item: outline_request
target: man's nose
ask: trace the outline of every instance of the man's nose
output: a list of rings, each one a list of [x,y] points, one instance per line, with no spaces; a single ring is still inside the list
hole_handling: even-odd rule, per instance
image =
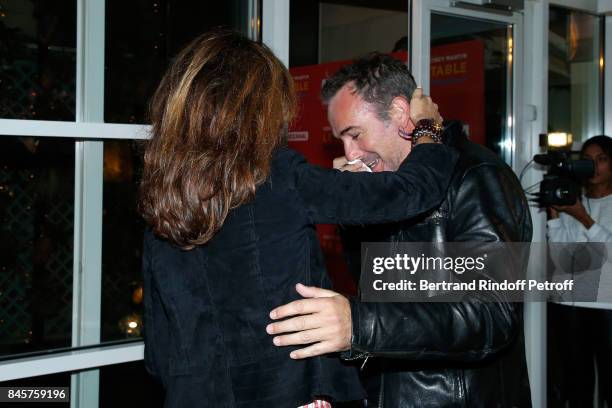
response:
[[[344,144],[343,144],[345,156],[349,162],[350,161],[355,160],[361,158],[363,152],[355,146],[355,144],[351,141],[344,141]]]

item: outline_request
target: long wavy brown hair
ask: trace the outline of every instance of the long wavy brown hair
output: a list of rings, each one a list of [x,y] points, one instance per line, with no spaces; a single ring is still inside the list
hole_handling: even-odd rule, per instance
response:
[[[284,129],[295,113],[296,101],[292,79],[285,67],[266,46],[250,40],[235,32],[217,30],[198,37],[179,53],[162,80],[151,101],[149,114],[152,125],[152,136],[145,148],[139,207],[142,216],[152,227],[154,233],[185,249],[191,249],[210,240],[222,226],[230,210],[253,199],[257,187],[269,176],[271,159],[275,149],[284,141]]]

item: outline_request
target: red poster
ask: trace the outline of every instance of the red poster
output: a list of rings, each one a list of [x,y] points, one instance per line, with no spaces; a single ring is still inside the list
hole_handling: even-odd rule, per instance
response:
[[[326,167],[331,167],[333,159],[344,155],[341,142],[333,138],[327,119],[327,112],[321,101],[320,93],[324,80],[332,75],[343,66],[352,62],[348,60],[315,65],[290,68],[290,72],[294,80],[295,87],[298,97],[299,110],[296,118],[290,126],[289,145],[294,149],[304,154],[308,161]],[[390,55],[405,62],[407,59],[407,52],[397,52]]]
[[[327,118],[326,107],[321,103],[320,93],[324,80],[332,75],[343,66],[352,61],[337,61],[330,63],[291,68],[290,72],[293,77],[298,98],[299,110],[296,118],[290,127],[289,142],[290,147],[302,153],[310,163],[317,164],[324,167],[332,167],[333,159],[344,155],[342,143],[333,137]],[[320,242],[325,256],[327,269],[331,276],[336,290],[345,293],[356,294],[356,287],[349,273],[344,260],[340,238],[334,225],[318,225],[317,229]],[[406,62],[407,56],[406,52],[399,52],[391,55]]]
[[[303,154],[309,162],[325,167],[332,167],[333,158],[344,155],[341,142],[334,138],[327,120],[326,107],[321,103],[320,92],[324,80],[350,61],[340,61],[331,63],[299,67],[290,69],[294,82],[298,98],[299,110],[296,118],[290,127],[289,140],[289,146]],[[317,225],[317,230],[322,249],[325,255],[326,266],[334,283],[335,289],[341,292],[355,294],[356,286],[352,281],[343,258],[341,242],[335,225]]]
[[[476,143],[485,144],[485,113],[484,96],[485,92],[484,71],[484,43],[479,40],[473,40],[432,47],[431,52],[430,77],[432,98],[439,106],[440,112],[445,119],[455,119],[464,122],[470,139]]]
[[[326,167],[331,167],[333,158],[343,155],[342,144],[333,138],[327,119],[326,109],[320,98],[320,93],[323,81],[334,73],[349,61],[340,61],[331,63],[291,68],[290,72],[293,77],[296,91],[298,97],[299,111],[290,129],[289,138],[289,143],[292,148],[304,154],[308,161]]]

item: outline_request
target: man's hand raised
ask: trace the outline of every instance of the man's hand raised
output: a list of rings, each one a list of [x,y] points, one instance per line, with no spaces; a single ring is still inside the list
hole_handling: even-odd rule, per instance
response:
[[[274,335],[273,341],[276,346],[303,345],[307,344],[310,346],[291,352],[290,357],[294,359],[301,359],[350,349],[352,330],[352,324],[349,300],[337,293],[329,290],[297,284],[295,289],[305,299],[297,300],[272,310],[270,314],[271,319],[279,321],[268,325],[266,329],[269,334]]]

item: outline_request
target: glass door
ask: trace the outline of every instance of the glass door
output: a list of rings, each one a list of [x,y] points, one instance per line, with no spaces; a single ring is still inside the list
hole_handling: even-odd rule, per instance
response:
[[[511,11],[478,7],[465,8],[457,6],[458,2],[447,0],[411,0],[410,56],[411,70],[417,80],[439,105],[441,113],[446,120],[458,120],[464,123],[465,129],[473,141],[484,145],[495,152],[519,174],[534,154],[537,143],[534,139],[543,131],[541,124],[542,112],[546,112],[543,90],[539,89],[543,75],[542,65],[547,61],[544,55],[537,55],[528,47],[543,48],[542,32],[536,30],[541,23],[536,20],[546,15],[547,5],[535,5],[536,2],[525,2],[525,11]],[[546,406],[546,314],[541,304],[525,303],[524,322],[527,360],[533,407]],[[542,241],[543,219],[532,214],[534,221],[534,241]],[[527,60],[531,64],[526,71],[524,64]]]
[[[519,72],[515,69],[517,52],[518,35],[523,17],[517,13],[490,11],[486,8],[468,9],[451,6],[451,1],[414,1],[413,10],[412,69],[420,83],[438,104],[444,119],[461,121],[467,134],[472,141],[482,144],[498,154],[510,165],[515,165],[514,148],[516,139],[515,124],[517,117],[515,85]]]

